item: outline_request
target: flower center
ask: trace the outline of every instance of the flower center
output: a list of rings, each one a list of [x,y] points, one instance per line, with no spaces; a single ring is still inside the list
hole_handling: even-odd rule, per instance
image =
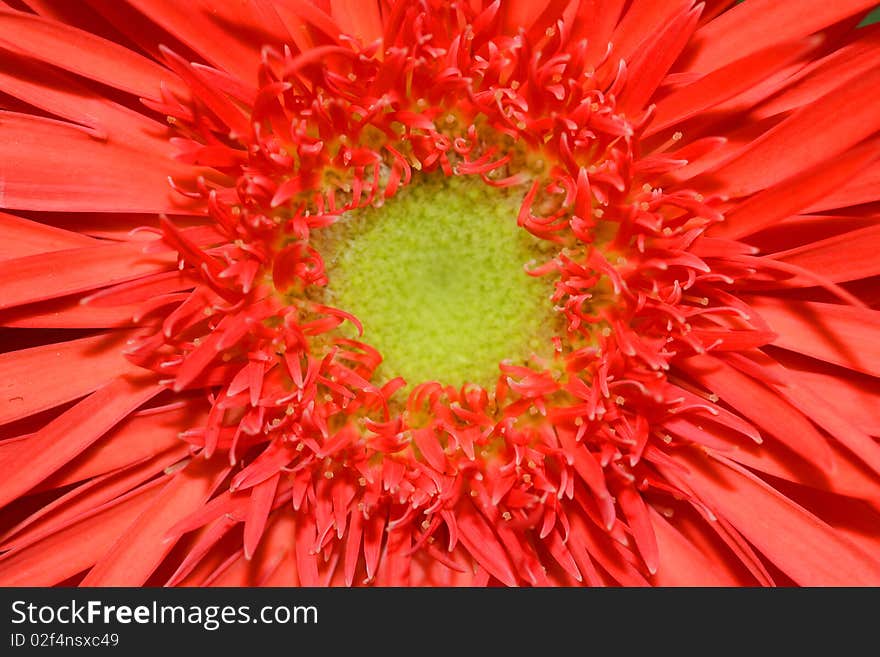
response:
[[[364,340],[378,349],[385,359],[376,374],[382,382],[401,376],[411,385],[429,381],[458,386],[470,381],[491,389],[499,374],[498,363],[505,359],[522,362],[537,351],[548,348],[553,325],[550,281],[526,275],[524,265],[531,260],[547,261],[553,252],[551,243],[537,239],[518,227],[516,220],[523,193],[490,187],[475,177],[447,177],[437,174],[422,177],[379,208],[367,208],[349,213],[320,237],[316,244],[325,257],[329,281],[328,302],[358,317],[365,329]]]

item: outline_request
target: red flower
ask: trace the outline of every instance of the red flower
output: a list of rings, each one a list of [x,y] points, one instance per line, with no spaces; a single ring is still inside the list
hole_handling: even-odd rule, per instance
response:
[[[879,27],[855,28],[874,0],[643,1],[201,0],[192,3],[25,0],[0,11],[0,208],[0,321],[4,353],[0,354],[0,583],[8,585],[352,585],[661,585],[880,584],[880,340]]]

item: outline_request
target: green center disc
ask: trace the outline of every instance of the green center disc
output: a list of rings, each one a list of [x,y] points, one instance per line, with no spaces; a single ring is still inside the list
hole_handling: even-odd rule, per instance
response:
[[[328,302],[356,316],[365,326],[364,340],[379,350],[384,359],[378,373],[382,382],[401,375],[410,386],[430,380],[456,386],[469,382],[491,388],[499,374],[499,361],[523,362],[534,352],[548,351],[552,323],[551,282],[526,275],[523,265],[532,260],[546,260],[552,245],[536,238],[517,226],[516,220],[523,193],[490,187],[477,178],[434,175],[420,178],[379,208],[369,208],[350,213],[317,239],[326,261],[329,279]]]

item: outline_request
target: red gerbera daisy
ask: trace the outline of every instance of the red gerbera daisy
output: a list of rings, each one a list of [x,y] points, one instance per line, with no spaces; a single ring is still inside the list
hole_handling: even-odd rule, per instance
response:
[[[856,28],[874,1],[686,0],[195,0],[6,0],[0,21],[0,213],[0,437],[0,583],[26,585],[646,585],[880,584],[880,284],[880,141],[880,27]]]

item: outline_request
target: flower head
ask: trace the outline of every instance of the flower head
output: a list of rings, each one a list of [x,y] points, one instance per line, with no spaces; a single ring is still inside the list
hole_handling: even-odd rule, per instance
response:
[[[877,221],[879,30],[855,27],[873,2],[715,2],[342,0],[167,3],[131,0],[110,6],[34,2],[35,10],[0,10],[1,89],[9,100],[0,118],[0,222],[8,239],[0,247],[0,320],[8,346],[0,357],[0,499],[10,519],[0,540],[0,582],[30,584],[413,585],[876,584],[880,485]]]

